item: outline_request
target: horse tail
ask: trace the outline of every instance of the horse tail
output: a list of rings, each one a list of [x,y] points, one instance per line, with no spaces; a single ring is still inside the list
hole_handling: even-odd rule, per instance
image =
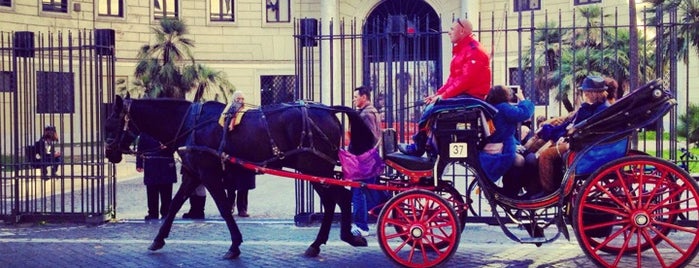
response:
[[[340,112],[348,116],[351,130],[350,133],[350,141],[348,149],[350,153],[358,155],[368,151],[374,146],[374,135],[369,127],[360,116],[358,112],[350,107],[342,106],[332,106],[331,109],[336,113]]]

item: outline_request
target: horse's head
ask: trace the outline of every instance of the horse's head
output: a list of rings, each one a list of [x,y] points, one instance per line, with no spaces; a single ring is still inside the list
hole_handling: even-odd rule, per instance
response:
[[[113,163],[119,163],[122,159],[122,154],[129,154],[133,153],[130,146],[138,135],[133,132],[136,129],[129,119],[129,109],[132,101],[128,96],[123,99],[121,97],[117,96],[112,108],[112,112],[108,117],[105,123],[105,137],[106,147],[105,154],[108,160]]]

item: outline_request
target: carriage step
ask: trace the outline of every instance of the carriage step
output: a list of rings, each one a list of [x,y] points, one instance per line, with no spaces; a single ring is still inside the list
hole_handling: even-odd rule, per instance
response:
[[[520,239],[520,242],[524,244],[538,244],[547,243],[547,238],[545,237],[526,237]]]

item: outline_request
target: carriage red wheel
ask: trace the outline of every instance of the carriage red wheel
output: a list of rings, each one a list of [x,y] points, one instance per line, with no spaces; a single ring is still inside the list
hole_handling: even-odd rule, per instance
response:
[[[377,225],[377,234],[380,245],[385,254],[398,264],[409,267],[431,267],[444,262],[452,256],[458,247],[460,239],[460,222],[455,211],[447,201],[432,192],[421,190],[412,190],[398,194],[387,203],[381,213]],[[442,249],[438,245],[446,245]]]
[[[573,213],[574,230],[579,244],[587,256],[600,266],[611,267],[680,267],[689,263],[694,257],[699,249],[699,187],[694,179],[683,170],[668,161],[648,156],[631,156],[616,160],[602,167],[585,182],[577,196]],[[681,219],[690,219],[687,224],[677,223]]]
[[[465,204],[463,196],[453,186],[443,181],[438,183],[438,185],[434,191],[436,193],[446,200],[454,209],[458,216],[460,223],[459,227],[462,232],[464,230],[467,216],[467,207],[470,207],[470,204]]]

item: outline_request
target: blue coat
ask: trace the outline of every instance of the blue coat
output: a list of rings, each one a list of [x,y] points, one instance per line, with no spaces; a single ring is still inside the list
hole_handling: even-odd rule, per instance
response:
[[[519,143],[515,135],[518,124],[532,117],[534,110],[534,106],[532,102],[528,100],[524,100],[515,105],[505,102],[495,105],[498,110],[492,121],[495,127],[495,131],[488,139],[488,143],[503,143],[503,151],[499,154],[489,154],[482,152],[479,155],[481,167],[491,181],[495,181],[508,171],[514,163],[516,151],[516,147]]]
[[[141,135],[137,147],[137,158],[136,167],[144,169],[144,185],[150,185],[169,184],[177,182],[177,178],[175,162],[172,152],[160,149],[160,143],[149,136]]]

